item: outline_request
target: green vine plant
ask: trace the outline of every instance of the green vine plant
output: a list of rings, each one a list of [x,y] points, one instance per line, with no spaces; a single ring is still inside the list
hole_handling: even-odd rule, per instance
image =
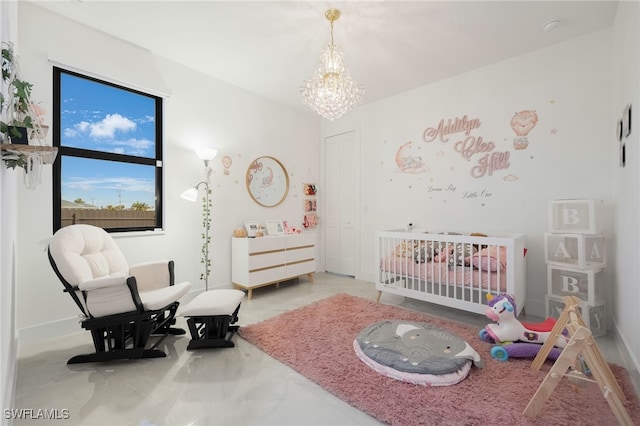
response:
[[[211,221],[212,204],[210,196],[211,192],[208,182],[205,182],[205,196],[202,198],[203,208],[202,214],[203,218],[202,220],[203,230],[201,237],[203,241],[201,253],[202,253],[201,262],[204,266],[204,270],[200,277],[200,279],[205,281],[206,287],[208,291],[208,281],[211,270],[211,265],[210,252],[209,248],[211,239],[210,234],[212,219]]]

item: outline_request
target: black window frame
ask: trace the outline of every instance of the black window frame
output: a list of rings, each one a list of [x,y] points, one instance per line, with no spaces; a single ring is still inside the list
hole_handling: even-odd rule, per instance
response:
[[[53,229],[54,233],[62,227],[62,158],[66,156],[90,159],[113,161],[122,163],[146,165],[151,165],[155,167],[155,224],[151,226],[108,228],[103,228],[108,232],[126,232],[149,231],[163,229],[163,136],[163,98],[158,96],[63,68],[53,66],[53,146],[58,147],[58,153],[53,166]],[[61,82],[62,74],[66,74],[148,97],[155,101],[155,158],[134,156],[103,151],[98,151],[66,146],[62,146],[61,111]]]

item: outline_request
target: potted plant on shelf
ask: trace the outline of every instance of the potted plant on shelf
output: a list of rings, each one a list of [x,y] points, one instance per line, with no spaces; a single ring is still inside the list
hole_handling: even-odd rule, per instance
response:
[[[3,42],[1,52],[1,60],[3,89],[0,93],[0,136],[2,143],[28,144],[29,136],[39,139],[43,139],[45,135],[42,129],[42,119],[38,111],[30,100],[31,92],[33,85],[25,80],[21,79],[18,70],[18,62],[11,43]]]

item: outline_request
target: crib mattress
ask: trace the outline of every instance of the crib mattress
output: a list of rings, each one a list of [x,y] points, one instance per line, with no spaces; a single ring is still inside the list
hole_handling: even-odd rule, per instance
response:
[[[421,281],[434,283],[438,284],[487,290],[494,292],[506,292],[507,276],[506,271],[500,269],[493,271],[489,271],[477,268],[471,265],[457,266],[451,266],[445,262],[433,262],[417,263],[412,258],[393,256],[388,256],[380,259],[380,270],[389,274],[395,279],[408,278],[412,278]]]
[[[425,386],[446,386],[458,383],[466,378],[473,364],[483,366],[479,356],[463,339],[432,324],[407,321],[393,321],[389,320],[372,324],[361,331],[353,342],[354,349],[358,357],[367,365],[378,372],[394,379]]]

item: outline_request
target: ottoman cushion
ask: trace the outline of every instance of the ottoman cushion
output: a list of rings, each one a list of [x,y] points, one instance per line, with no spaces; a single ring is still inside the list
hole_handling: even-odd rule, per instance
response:
[[[239,305],[245,294],[243,291],[232,289],[221,289],[217,290],[213,290],[202,293],[197,296],[183,308],[181,315],[185,317],[196,316],[208,316],[231,315]]]

